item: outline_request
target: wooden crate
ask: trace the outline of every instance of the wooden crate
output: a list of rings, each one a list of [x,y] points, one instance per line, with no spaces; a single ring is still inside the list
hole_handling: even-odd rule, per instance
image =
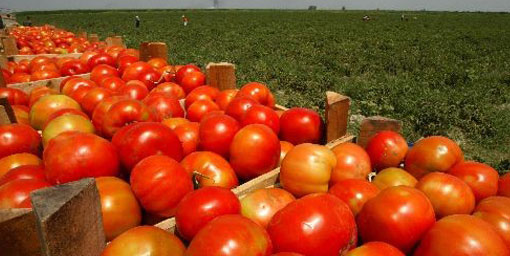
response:
[[[40,87],[46,86],[57,91],[58,92],[60,92],[60,83],[65,79],[69,77],[57,77],[59,78],[55,78],[30,82],[11,84],[7,84],[7,87],[12,88],[20,89],[28,94],[34,89]],[[75,75],[75,76],[84,78],[89,79],[90,77],[90,73],[86,73],[86,74]]]
[[[76,58],[80,58],[82,54],[83,53],[69,53],[65,54],[47,54],[27,55],[8,55],[7,58],[10,61],[19,62],[22,60],[32,60],[33,58],[42,56],[50,58],[62,58],[67,57]]]

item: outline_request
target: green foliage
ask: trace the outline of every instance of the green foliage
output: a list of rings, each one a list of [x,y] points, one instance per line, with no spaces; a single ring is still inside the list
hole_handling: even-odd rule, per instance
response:
[[[510,14],[417,12],[408,14],[410,21],[400,22],[400,12],[379,12],[367,13],[375,19],[367,23],[360,21],[365,12],[347,11],[210,11],[153,11],[71,12],[35,13],[30,14],[36,24],[49,23],[75,31],[80,30],[97,33],[103,38],[112,34],[123,35],[128,46],[137,47],[141,41],[165,41],[169,46],[170,58],[173,63],[197,63],[203,67],[209,62],[229,61],[237,65],[239,83],[258,81],[268,83],[282,105],[311,107],[323,111],[324,91],[333,90],[347,95],[353,98],[353,114],[368,116],[379,115],[397,118],[404,122],[404,133],[411,141],[430,134],[447,135],[458,141],[466,152],[468,158],[486,162],[502,170],[509,168],[510,150],[510,60]],[[143,24],[139,30],[134,28],[134,15],[140,15]],[[189,26],[183,28],[180,17],[185,13],[191,20]]]

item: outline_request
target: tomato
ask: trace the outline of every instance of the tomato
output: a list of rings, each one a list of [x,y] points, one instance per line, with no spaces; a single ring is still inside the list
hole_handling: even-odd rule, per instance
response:
[[[216,217],[228,214],[239,214],[241,207],[239,200],[235,194],[227,188],[217,187],[203,187],[188,194],[182,199],[177,208],[175,217],[176,223],[176,227],[179,233],[185,240],[189,241],[208,223]]]
[[[0,98],[7,98],[9,104],[14,105],[28,105],[28,95],[23,91],[18,89],[12,88],[3,87],[1,88],[0,89]]]
[[[433,172],[422,177],[416,185],[416,188],[420,190],[428,197],[432,204],[436,215],[439,220],[442,217],[454,214],[470,214],[473,210],[475,206],[475,198],[469,186],[460,179],[452,175],[439,172]]]
[[[255,82],[251,82],[242,86],[238,93],[238,96],[248,96],[254,99],[259,103],[263,105],[267,106],[271,108],[274,108],[275,101],[274,97],[271,92],[267,87],[267,86],[261,83]]]
[[[379,189],[374,185],[366,180],[362,179],[345,179],[338,182],[328,190],[329,193],[337,197],[347,204],[355,216],[359,213],[366,202],[377,195],[379,193]]]
[[[261,227],[252,221],[240,215],[227,214],[218,217],[211,221],[200,230],[195,236],[191,242],[186,252],[186,256],[211,255],[219,255],[226,256],[230,255],[257,256],[267,256],[271,255],[272,249],[272,243],[266,231]]]
[[[312,110],[303,108],[291,108],[283,113],[280,119],[280,138],[293,144],[296,145],[303,143],[320,143],[322,139],[324,131],[324,124],[318,113]]]
[[[510,248],[510,225],[509,227],[510,219],[510,198],[498,196],[494,196],[483,199],[476,207],[473,216],[477,217],[483,220],[492,225],[508,247]]]
[[[60,73],[64,76],[70,76],[79,74],[83,74],[89,72],[90,70],[88,66],[79,60],[72,60],[63,64],[61,68],[60,69]]]
[[[185,156],[190,154],[191,153],[196,151],[197,149],[199,137],[199,123],[194,122],[191,122],[181,125],[174,129],[175,134],[177,135],[182,144],[183,150],[183,155]]]
[[[129,67],[132,64],[139,61],[139,58],[134,56],[126,55],[124,56],[120,56],[117,60],[117,66],[120,73],[124,73],[124,72],[128,66]]]
[[[95,87],[91,89],[90,89],[81,101],[81,105],[83,109],[87,114],[92,115],[94,109],[102,100],[112,96],[113,94],[114,93],[110,90],[102,87]]]
[[[366,151],[370,157],[371,164],[375,170],[379,171],[391,167],[399,167],[399,165],[404,159],[407,153],[408,149],[408,145],[405,139],[399,134],[395,132],[391,131],[383,131],[378,133],[373,137],[369,141],[366,147]]]
[[[47,180],[53,184],[65,183],[78,180],[87,177],[116,176],[119,172],[119,161],[113,145],[108,141],[94,134],[79,132],[65,132],[50,140],[43,153],[43,157]]]
[[[8,125],[0,125],[0,158],[2,158],[13,154],[20,153],[31,153],[37,155],[40,153],[39,147],[41,142],[41,136],[37,132],[37,131],[28,125],[22,124],[12,124]]]
[[[57,78],[61,76],[59,72],[55,70],[39,70],[41,71],[36,71],[32,73],[30,77],[30,81],[34,81],[45,80],[55,78]]]
[[[242,121],[243,117],[250,108],[255,105],[258,105],[257,101],[252,98],[248,97],[235,97],[226,108],[225,113],[230,116],[231,116],[240,122]]]
[[[207,151],[201,151],[199,152],[194,152],[186,156],[181,162],[181,164],[190,176],[194,176],[196,182],[198,187],[217,186],[231,189],[235,187],[239,184],[235,173],[228,161],[227,161],[219,155],[215,153]]]
[[[240,127],[239,123],[233,118],[229,116],[225,115],[218,115],[206,118],[205,118],[200,122],[199,133],[199,145],[200,149],[213,152],[218,154],[228,159],[230,152],[230,148],[233,139],[237,132],[239,131]]]
[[[31,70],[35,68],[35,67],[40,65],[49,63],[53,63],[53,60],[51,58],[44,56],[36,56],[36,57],[31,60],[30,59],[29,68]]]
[[[46,95],[54,94],[58,94],[56,90],[48,88],[49,87],[43,86],[42,87],[38,87],[31,90],[29,97],[29,102],[28,106],[31,108],[34,103],[42,97]]]
[[[120,78],[115,76],[106,76],[108,77],[104,77],[100,80],[99,85],[100,86],[113,91],[116,92],[118,92],[125,86],[126,82]]]
[[[105,64],[99,64],[91,69],[90,78],[90,80],[94,81],[94,82],[99,84],[103,78],[108,77],[119,77],[119,74],[117,70],[113,67],[109,65]]]
[[[101,256],[143,256],[145,255],[160,256],[170,255],[175,256],[184,256],[185,250],[186,249],[182,242],[174,235],[156,227],[152,226],[138,226],[140,227],[135,227],[123,233],[106,246],[105,250],[102,252]]]
[[[510,197],[510,173],[505,173],[507,174],[503,175],[499,178],[498,187],[498,195],[503,196]]]
[[[158,95],[153,95],[145,98],[143,101],[147,106],[155,115],[156,120],[162,120],[167,119],[173,117],[184,117],[185,113],[178,99],[174,97],[170,96]]]
[[[162,155],[153,155],[145,158],[135,165],[131,173],[130,182],[133,191],[143,208],[148,212],[165,217],[170,217],[174,215],[177,206],[184,196],[193,190],[193,184],[188,174],[180,164],[172,158]]]
[[[59,68],[58,68],[57,64],[53,63],[45,63],[47,64],[43,64],[35,66],[31,69],[31,73],[33,74],[39,71],[52,71],[59,72]]]
[[[29,116],[30,122],[32,127],[36,129],[42,129],[48,118],[51,114],[61,109],[72,108],[80,110],[80,106],[76,101],[69,97],[64,95],[46,95],[39,99],[32,107],[30,111]]]
[[[158,69],[160,68],[168,65],[168,62],[163,58],[151,58],[147,63],[153,67],[153,68]]]
[[[107,137],[112,137],[119,129],[128,124],[134,122],[150,122],[156,119],[155,117],[146,105],[140,101],[131,99],[123,99],[115,103],[110,107],[106,113],[103,121],[102,130],[103,134]]]
[[[185,101],[185,105],[187,109],[193,102],[194,102],[201,99],[208,99],[214,102],[220,92],[217,88],[205,85],[204,86],[200,86],[195,88],[186,96]]]
[[[200,122],[200,121],[204,115],[210,112],[214,111],[219,110],[219,108],[213,101],[209,100],[205,99],[207,100],[198,100],[196,101],[192,104],[190,106],[187,110],[187,119],[188,119],[193,122]]]
[[[29,107],[28,107],[24,105],[11,105],[12,108],[18,124],[24,124],[29,126],[30,125],[29,118]]]
[[[101,202],[102,219],[106,240],[109,241],[113,239],[125,231],[132,228],[140,225],[142,216],[140,207],[128,183],[116,177],[100,177],[95,179]]]
[[[413,256],[436,256],[459,255],[495,255],[506,256],[510,255],[509,249],[505,245],[503,241],[488,223],[470,215],[451,215],[439,220],[426,234],[421,241]]]
[[[405,186],[414,187],[419,182],[416,178],[404,170],[403,169],[390,167],[379,172],[372,181],[373,184],[377,186],[381,191],[389,187],[404,185]]]
[[[283,160],[289,151],[295,146],[290,143],[285,141],[280,141],[281,149],[279,164],[279,166],[280,166]]]
[[[103,130],[102,129],[106,114],[113,104],[121,100],[126,99],[125,96],[113,96],[102,100],[102,101],[97,104],[92,113],[92,122],[95,127],[96,131],[97,134],[103,136],[104,134]]]
[[[280,155],[280,143],[277,136],[271,129],[264,125],[258,124],[253,124],[244,127],[237,132],[232,141],[230,148],[230,163],[236,173],[240,179],[247,180],[254,178],[270,171],[278,166]]]
[[[290,252],[280,252],[278,253],[270,255],[272,256],[304,256],[303,254]]]
[[[8,171],[5,175],[0,178],[0,186],[9,182],[13,180],[22,179],[33,179],[46,180],[45,172],[43,167],[39,165],[24,165],[12,169]]]
[[[414,145],[409,151],[405,160],[405,170],[412,174],[412,175],[418,179],[430,172],[440,171],[441,172],[446,172],[456,164],[463,161],[463,153],[459,146],[453,141],[445,137],[437,136],[431,136],[420,140],[414,144]]]
[[[184,89],[177,84],[176,83],[168,82],[167,82],[157,85],[151,92],[157,93],[155,92],[162,92],[164,93],[169,95],[167,96],[173,96],[177,98],[178,99],[183,99],[185,98],[185,94]]]
[[[143,82],[147,87],[150,91],[151,90],[157,85],[160,80],[161,76],[161,74],[157,72],[158,71],[152,69],[147,72],[142,74],[138,79],[139,80]]]
[[[190,64],[184,66],[178,70],[177,71],[175,75],[175,79],[178,84],[182,84],[181,83],[184,77],[185,76],[190,73],[195,72],[199,72],[201,71],[200,68],[194,65]]]
[[[8,172],[12,169],[13,169],[20,166],[31,165],[41,165],[41,159],[35,155],[28,153],[16,153],[18,154],[14,154],[0,158],[0,178],[2,177]]]
[[[99,53],[99,54],[92,56],[89,60],[88,58],[87,64],[90,69],[92,69],[97,66],[101,64],[109,65],[110,66],[115,67],[116,65],[115,59],[113,57],[106,53]]]
[[[316,193],[304,197],[290,203],[275,214],[269,223],[267,230],[273,243],[275,252],[291,251],[308,255],[326,256],[341,255],[355,245],[357,240],[356,225],[353,215],[346,204],[332,195],[323,193]]]
[[[30,193],[34,191],[42,188],[52,186],[48,182],[44,180],[34,179],[19,179],[8,182],[0,187],[0,209],[21,208],[32,208],[30,197]]]
[[[116,146],[122,165],[129,171],[141,160],[149,156],[157,154],[168,156],[180,162],[183,156],[181,143],[175,133],[169,128],[161,123],[149,122],[138,122],[123,128],[123,132],[115,135],[112,140],[112,143]]]
[[[83,87],[97,87],[96,83],[88,79],[77,77],[79,78],[75,78],[68,80],[65,84],[61,84],[61,93],[65,94],[65,95],[69,96],[74,92],[80,88]]]
[[[263,189],[259,189],[251,192],[241,199],[241,214],[255,222],[266,229],[272,217],[279,211],[291,202],[295,201],[295,197],[290,193],[282,189],[278,188],[265,188]]]
[[[365,242],[376,241],[380,241],[388,243],[396,247],[405,253],[409,253],[415,245],[435,223],[435,218],[433,206],[427,197],[420,191],[414,188],[402,186],[391,187],[381,191],[377,196],[367,201],[357,216],[357,223],[361,239]]]
[[[449,170],[449,174],[453,175],[463,180],[470,187],[474,194],[477,203],[478,202],[487,197],[496,195],[498,190],[498,186],[499,176],[497,171],[491,167],[485,164],[476,162],[466,161],[468,162],[463,162],[456,165],[451,169]]]
[[[118,58],[120,58],[126,56],[132,56],[138,58],[139,58],[140,55],[139,50],[130,48],[126,49],[120,52]]]
[[[50,139],[54,138],[61,133],[68,131],[79,131],[87,133],[94,133],[94,127],[91,122],[87,115],[82,112],[72,109],[63,109],[58,111],[51,115],[44,127],[42,134],[42,138],[43,146],[46,146]]]
[[[187,119],[183,118],[168,118],[161,121],[163,122],[160,122],[173,130],[179,126],[191,122]]]
[[[119,93],[122,95],[126,95],[128,98],[138,100],[143,100],[149,93],[149,91],[144,83],[138,80],[131,80],[126,83],[126,85],[121,88],[120,87]]]
[[[339,181],[345,179],[367,179],[368,175],[371,171],[370,159],[368,155],[364,149],[356,144],[348,142],[339,145],[335,147],[332,151],[335,155],[337,159],[337,164],[333,170],[331,176],[330,185],[333,185]]]
[[[374,241],[376,242],[371,242],[367,243],[348,252],[345,256],[405,256],[400,250],[389,244],[382,242]]]
[[[31,75],[30,75],[26,73],[14,73],[13,75],[9,77],[8,83],[11,84],[21,83],[30,82],[31,80]]]
[[[228,89],[220,92],[217,96],[215,101],[220,108],[222,110],[226,110],[226,109],[228,106],[236,96],[239,90],[237,89]]]
[[[241,125],[244,126],[251,124],[263,124],[267,126],[273,130],[277,135],[280,129],[279,118],[275,111],[271,108],[267,107],[263,105],[255,105],[249,108],[242,118]]]
[[[155,70],[148,64],[145,62],[139,61],[134,63],[133,63],[127,67],[124,71],[122,75],[122,79],[127,82],[127,81],[134,80],[141,80],[142,76],[151,71]]]
[[[289,151],[281,164],[280,175],[280,182],[283,188],[291,193],[295,196],[300,197],[309,194],[319,192],[327,192],[332,170],[336,164],[336,158],[333,152],[324,146],[309,143],[305,143],[296,146]]]

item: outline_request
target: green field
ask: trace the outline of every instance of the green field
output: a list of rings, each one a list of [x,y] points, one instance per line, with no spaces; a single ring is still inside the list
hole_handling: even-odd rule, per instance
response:
[[[123,35],[129,47],[137,47],[141,41],[163,41],[169,44],[171,61],[175,63],[195,63],[203,67],[209,62],[229,61],[236,64],[239,84],[250,81],[266,82],[274,92],[280,104],[288,106],[307,106],[323,111],[324,91],[331,90],[345,94],[353,98],[351,131],[355,133],[361,116],[383,115],[404,121],[404,132],[410,141],[432,134],[446,135],[460,143],[468,158],[486,162],[501,170],[510,169],[510,14],[408,12],[409,22],[400,21],[401,12],[321,11],[189,11],[101,12],[70,12],[30,13],[35,24],[48,23],[74,31],[83,30],[97,33],[102,37],[114,34]],[[142,18],[142,27],[138,30],[134,28],[134,14]],[[190,19],[190,25],[184,28],[179,19],[185,13]],[[361,16],[369,13],[375,20],[362,23]],[[22,20],[24,14],[18,14],[18,19]]]

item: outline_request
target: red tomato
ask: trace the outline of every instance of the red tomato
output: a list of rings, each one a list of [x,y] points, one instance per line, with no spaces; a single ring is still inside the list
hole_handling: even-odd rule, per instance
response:
[[[37,132],[37,131],[28,125],[22,124],[13,124],[9,125],[0,125],[0,158],[2,158],[13,154],[20,153],[31,153],[37,155],[40,153],[39,147],[41,143],[41,136]]]
[[[207,100],[198,100],[196,101],[192,104],[190,106],[187,110],[187,119],[188,119],[193,122],[200,122],[203,116],[208,113],[210,112],[219,110],[219,108],[213,101],[209,100],[205,99]]]
[[[168,65],[168,61],[163,58],[151,58],[147,63],[153,67],[153,68],[158,69],[167,65]]]
[[[178,84],[182,84],[181,83],[184,77],[185,76],[190,73],[195,72],[199,72],[201,71],[200,68],[194,65],[190,64],[184,66],[177,71],[175,75],[175,79]]]
[[[18,124],[24,124],[30,126],[29,117],[29,109],[27,106],[23,105],[11,105],[12,109],[13,109],[16,120]]]
[[[332,187],[330,188],[328,192],[333,195],[337,197],[347,204],[355,216],[360,212],[364,204],[369,200],[374,197],[379,193],[379,189],[374,185],[366,180],[362,179],[345,179],[338,182]]]
[[[250,82],[241,87],[241,88],[238,93],[238,96],[248,96],[254,99],[259,103],[263,105],[267,106],[271,108],[274,108],[275,101],[274,97],[271,92],[267,87],[267,86],[261,83],[255,82]]]
[[[96,131],[97,134],[103,136],[104,134],[103,130],[102,129],[106,114],[113,104],[121,100],[126,99],[125,96],[113,96],[102,100],[102,101],[97,104],[92,113],[92,122],[95,127]]]
[[[9,104],[14,105],[28,105],[28,95],[23,91],[18,89],[12,88],[3,87],[1,88],[0,89],[0,98],[7,98]]]
[[[167,96],[173,96],[177,98],[178,99],[184,99],[185,95],[184,89],[177,84],[175,83],[170,82],[166,82],[158,85],[150,92],[152,93],[161,92],[167,94],[169,95]]]
[[[246,217],[250,219],[264,228],[268,228],[267,227],[272,217],[279,211],[291,202],[295,201],[295,197],[290,193],[282,189],[278,188],[266,188],[260,189],[251,192],[241,199],[241,214]]]
[[[75,78],[68,80],[65,84],[61,84],[61,93],[66,95],[69,96],[74,92],[80,88],[83,87],[96,87],[97,85],[96,83],[88,79],[77,77],[79,78]]]
[[[147,73],[154,70],[150,65],[145,62],[139,61],[134,63],[133,63],[127,67],[124,71],[122,75],[122,79],[127,82],[127,81],[134,80],[141,80],[142,76]]]
[[[124,73],[124,72],[128,66],[129,67],[132,64],[139,61],[139,58],[134,56],[126,55],[124,56],[120,56],[117,60],[117,66],[120,73]]]
[[[151,70],[143,74],[137,79],[143,82],[147,87],[150,90],[152,90],[158,83],[162,75],[155,70]]]
[[[494,196],[483,199],[477,206],[475,210],[473,216],[477,217],[491,224],[496,231],[504,241],[506,245],[510,248],[510,225],[509,227],[510,219],[510,198],[498,196]]]
[[[199,123],[194,122],[190,122],[185,124],[181,125],[174,129],[175,134],[177,135],[182,144],[183,150],[183,155],[186,156],[193,152],[195,152],[197,149],[199,138]]]
[[[238,180],[233,169],[227,161],[219,155],[212,152],[204,151],[199,152],[194,152],[185,157],[181,162],[181,164],[190,176],[194,176],[195,180],[199,187],[216,186],[232,189],[238,185]]]
[[[400,249],[405,253],[409,253],[415,245],[435,223],[435,217],[433,207],[427,197],[420,191],[414,188],[402,186],[388,188],[380,192],[377,196],[366,202],[356,218],[361,239],[365,242],[376,241],[380,241],[388,243]]]
[[[275,252],[291,251],[309,255],[326,256],[341,255],[347,251],[353,246],[355,246],[357,238],[356,225],[353,215],[346,204],[332,195],[323,193],[318,193],[309,195],[290,203],[275,214],[269,223],[267,230],[273,243]]]
[[[83,74],[89,72],[90,70],[88,66],[80,61],[81,60],[71,60],[62,65],[60,69],[60,73],[64,76],[70,76],[79,74]]]
[[[161,123],[173,130],[179,126],[191,122],[187,119],[183,118],[169,118],[162,120],[162,122]]]
[[[167,119],[173,117],[184,117],[185,113],[178,99],[174,97],[170,96],[160,95],[150,95],[143,100],[143,101],[151,111],[155,114],[156,120],[162,120]]]
[[[119,161],[113,145],[108,141],[94,134],[78,132],[65,132],[50,140],[43,153],[44,164],[47,180],[53,184],[65,183],[78,180],[87,177],[116,176],[119,172]]]
[[[345,256],[405,256],[400,250],[389,244],[382,242],[374,241],[376,242],[371,242],[367,243],[348,252]]]
[[[29,82],[31,81],[31,77],[29,74],[25,73],[14,73],[13,75],[9,77],[8,83],[11,84],[22,83]]]
[[[102,252],[101,256],[111,256],[144,255],[161,255],[184,256],[184,254],[186,249],[182,242],[174,235],[156,227],[152,226],[141,226],[130,229],[123,233],[106,246],[105,250]]]
[[[21,208],[32,208],[30,197],[30,193],[34,191],[42,188],[52,186],[48,182],[44,180],[34,179],[19,179],[8,182],[0,187],[0,209]]]
[[[12,169],[8,171],[5,175],[0,178],[0,186],[9,182],[13,180],[24,179],[33,179],[46,180],[45,172],[43,167],[39,165],[24,165]]]
[[[370,157],[371,164],[375,170],[379,171],[391,167],[398,167],[403,160],[407,153],[408,149],[408,145],[405,139],[399,134],[395,132],[391,131],[383,131],[378,133],[373,137],[371,138],[366,147],[366,151]]]
[[[142,216],[140,207],[128,183],[116,177],[100,177],[95,179],[101,202],[102,219],[106,240],[109,241],[113,239],[125,231],[132,228],[140,225]]]
[[[416,178],[404,170],[399,168],[391,168],[393,167],[382,170],[378,173],[372,181],[373,184],[377,186],[381,191],[389,187],[399,186],[402,185],[411,187],[415,187],[418,181]]]
[[[48,88],[49,87],[43,86],[42,87],[38,87],[33,89],[30,93],[29,98],[29,102],[28,106],[31,108],[35,102],[39,100],[41,97],[52,94],[58,94],[56,90]]]
[[[279,253],[273,254],[270,256],[304,256],[303,254],[290,252],[281,252]]]
[[[90,90],[94,88],[95,87],[87,87],[83,86],[81,87],[80,87],[69,95],[69,96],[75,100],[79,103],[81,104],[81,102],[85,96]]]
[[[94,56],[99,54],[99,52],[93,51],[85,51],[85,53],[84,51],[80,57],[80,61],[83,63],[88,63],[89,59]]]
[[[168,156],[160,155],[152,155],[140,161],[133,169],[131,173],[130,181],[133,191],[143,208],[148,212],[165,217],[170,217],[174,215],[177,206],[184,196],[193,190],[193,184],[188,174],[178,162]]]
[[[247,97],[236,97],[235,100],[234,98],[226,108],[225,113],[230,116],[231,116],[237,120],[237,121],[241,122],[243,117],[248,110],[249,109],[253,106],[258,104],[253,98]]]
[[[203,187],[186,195],[178,205],[175,217],[177,230],[184,239],[189,241],[208,223],[216,217],[228,214],[239,214],[241,206],[239,200],[235,194],[227,188],[217,187]]]
[[[37,56],[31,60],[29,66],[30,70],[34,69],[37,66],[44,64],[53,63],[53,60],[51,58],[44,56]]]
[[[283,188],[298,197],[317,192],[327,192],[332,170],[336,164],[336,158],[333,152],[324,146],[313,144],[305,143],[296,146],[289,151],[281,164],[280,175],[280,182]]]
[[[59,72],[55,70],[49,69],[51,70],[42,70],[33,72],[30,77],[30,81],[34,81],[45,80],[59,77],[61,76]]]
[[[206,78],[205,74],[199,71],[195,71],[184,75],[182,79],[179,84],[183,88],[186,93],[190,93],[194,89],[204,85],[206,80]]]
[[[437,136],[432,136],[419,140],[409,151],[405,160],[405,170],[410,173],[418,179],[430,172],[440,171],[441,172],[446,172],[456,164],[463,161],[463,153],[459,146],[453,141],[445,137]]]
[[[491,167],[487,165],[482,163],[474,162],[466,161],[468,162],[463,162],[456,165],[451,169],[449,170],[449,174],[456,176],[462,180],[467,183],[473,192],[477,203],[478,202],[487,197],[496,195],[498,190],[498,184],[499,176],[497,171]]]
[[[100,64],[91,69],[90,80],[91,80],[99,84],[103,78],[108,77],[119,77],[119,74],[117,70],[113,67],[106,64]]]
[[[122,95],[126,95],[128,98],[136,100],[143,100],[149,93],[149,91],[144,83],[138,80],[132,80],[128,82],[127,81],[126,85],[121,88],[120,87],[119,93]]]
[[[281,149],[279,165],[280,166],[283,160],[289,151],[295,146],[290,143],[285,141],[280,141]]]
[[[224,90],[219,93],[215,101],[220,108],[220,109],[225,111],[228,106],[236,96],[239,90],[237,89],[227,89],[229,90]]]
[[[235,135],[240,128],[239,123],[233,118],[229,116],[225,115],[218,115],[206,118],[205,118],[200,122],[199,135],[199,146],[201,150],[211,151],[220,155],[228,159],[230,151],[230,146]]]
[[[416,188],[420,190],[428,197],[432,204],[436,215],[439,220],[442,217],[454,214],[470,214],[473,210],[475,206],[475,198],[469,186],[460,179],[452,175],[439,172],[433,172],[422,177],[416,185]]]
[[[270,128],[278,135],[280,129],[279,118],[275,111],[271,108],[267,107],[263,105],[255,105],[248,109],[248,111],[243,115],[241,125],[244,126],[251,124],[262,124],[267,126]]]
[[[510,173],[506,173],[506,174],[502,176],[499,178],[498,189],[498,195],[503,196],[510,197]]]
[[[214,102],[220,92],[217,88],[205,85],[204,86],[200,86],[195,88],[186,96],[185,101],[185,105],[187,109],[193,102],[194,102],[201,99],[208,99]]]
[[[248,180],[268,172],[277,167],[280,156],[280,143],[277,136],[271,129],[264,125],[258,124],[252,124],[240,129],[234,137],[230,149],[230,163],[236,173],[240,179]]]
[[[35,155],[28,153],[16,153],[18,154],[14,154],[1,158],[0,159],[0,178],[2,177],[8,172],[12,169],[13,169],[20,166],[31,165],[41,165],[41,159]]]
[[[110,90],[102,87],[95,87],[88,91],[87,93],[83,98],[81,101],[81,105],[84,111],[91,116],[95,107],[99,104],[102,100],[112,96],[113,94],[114,93]]]
[[[293,144],[296,145],[303,143],[320,143],[323,136],[324,124],[318,113],[312,110],[303,108],[291,108],[283,113],[280,119],[280,138]]]
[[[108,77],[103,77],[99,83],[99,87],[100,86],[115,92],[118,92],[125,86],[126,82],[120,78],[115,76],[106,76]]]
[[[413,256],[436,256],[459,255],[493,255],[506,256],[510,255],[509,249],[505,245],[503,241],[488,223],[470,215],[452,215],[439,220],[426,234],[421,241]]]
[[[116,65],[115,59],[113,57],[106,53],[100,53],[98,54],[93,56],[87,61],[87,65],[88,65],[90,69],[92,69],[97,66],[101,64],[109,65],[110,66],[115,67]]]
[[[150,122],[138,122],[130,125],[124,128],[122,133],[117,134],[113,137],[112,142],[116,147],[122,164],[129,171],[141,160],[151,155],[160,154],[171,157],[179,162],[183,156],[181,143],[178,138],[172,130],[166,126],[160,123]]]
[[[348,179],[368,179],[368,174],[372,171],[369,157],[365,150],[361,147],[354,143],[346,142],[348,143],[343,143],[335,147],[332,151],[335,155],[337,159],[337,164],[333,170],[331,176],[330,185],[334,185],[336,183],[341,180]]]
[[[112,137],[119,129],[128,124],[134,122],[150,122],[156,119],[155,118],[152,113],[146,105],[140,101],[131,99],[123,99],[113,104],[106,113],[103,121],[103,125],[101,130],[106,137]]]
[[[271,255],[272,249],[271,241],[266,231],[261,227],[252,221],[240,215],[229,215],[220,216],[211,221],[199,231],[191,242],[186,252],[186,256],[218,255],[222,255],[226,256],[230,255],[257,256],[267,256]]]
[[[42,139],[43,147],[47,146],[50,140],[62,133],[71,131],[89,133],[94,133],[94,126],[88,118],[81,115],[70,114],[68,115],[63,115],[55,118],[49,122],[45,127],[42,133]]]

